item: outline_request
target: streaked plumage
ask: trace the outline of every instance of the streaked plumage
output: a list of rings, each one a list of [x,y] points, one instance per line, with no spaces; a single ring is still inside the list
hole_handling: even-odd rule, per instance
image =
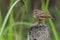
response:
[[[46,15],[46,12],[44,12],[40,10],[36,9],[37,10],[34,10],[33,14],[34,12],[34,17],[38,20],[40,21],[38,21],[31,26],[29,30],[29,40],[50,40],[50,33],[49,29],[47,25],[42,23],[41,21],[47,19],[47,18],[51,18],[51,15],[47,13]]]

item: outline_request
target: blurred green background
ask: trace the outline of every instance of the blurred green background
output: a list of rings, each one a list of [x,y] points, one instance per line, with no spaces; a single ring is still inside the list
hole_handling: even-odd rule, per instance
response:
[[[43,0],[42,2],[41,0],[21,0],[14,6],[14,8],[11,10],[10,15],[8,16],[7,22],[5,23],[5,26],[4,26],[3,30],[2,29],[5,19],[7,15],[8,10],[9,10],[13,3],[18,0],[0,0],[0,34],[2,35],[0,36],[0,40],[28,40],[28,37],[27,36],[28,36],[28,32],[27,32],[27,29],[34,23],[36,22],[36,19],[33,17],[33,13],[32,12],[33,12],[33,9],[34,9],[38,7],[38,9],[41,9],[41,10],[48,10],[52,16],[53,18],[52,18],[53,24],[54,24],[56,32],[57,31],[57,35],[58,37],[55,37],[53,31],[54,29],[52,30],[52,28],[51,27],[49,27],[51,31],[51,38],[53,38],[51,40],[58,40],[58,38],[60,38],[60,0],[49,0],[49,2],[47,3],[47,0]],[[48,8],[44,9],[46,7],[44,6],[46,2],[48,5],[46,6]],[[47,21],[46,24],[48,24],[50,26],[50,25],[47,19]],[[34,4],[35,2],[39,4]],[[1,30],[2,30],[2,33],[1,33]],[[49,3],[49,4],[48,4]]]

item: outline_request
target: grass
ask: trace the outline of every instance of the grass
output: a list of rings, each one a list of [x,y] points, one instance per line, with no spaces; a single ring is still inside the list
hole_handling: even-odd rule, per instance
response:
[[[31,0],[23,0],[23,4],[24,2],[23,6],[21,3],[20,6],[21,4],[19,11],[20,11],[19,14],[20,16],[18,17],[21,17],[17,20],[20,20],[18,22],[16,21],[15,23],[14,16],[16,17],[15,13],[14,13],[16,10],[14,12],[13,8],[21,1],[19,0],[10,0],[9,3],[10,1],[9,7],[10,7],[7,13],[3,22],[2,24],[2,12],[0,8],[0,40],[6,40],[4,39],[11,40],[29,40],[29,37],[27,36],[29,36],[27,32],[26,34],[26,28],[30,28],[28,27],[31,26],[35,21],[34,17],[33,19],[32,16],[33,18],[32,14],[30,6],[31,6]],[[59,40],[59,39],[55,26],[53,21],[51,20],[53,19],[48,19],[48,21],[52,30],[53,34],[54,34],[54,38],[51,39],[53,40],[55,37],[55,40]],[[49,10],[48,5],[49,7],[49,1],[51,0],[46,0],[46,4],[44,1],[45,0],[41,0],[42,4],[41,10],[42,9],[44,11],[49,11],[48,8]],[[16,12],[17,13],[18,15],[18,12]],[[17,10],[17,7],[16,8]],[[45,22],[45,21],[44,20],[44,22]],[[7,22],[8,22],[8,23],[7,24]],[[15,28],[15,29],[14,30],[14,28]],[[17,29],[17,30],[16,31],[16,29]],[[7,36],[7,37],[6,38],[6,36]]]
[[[52,19],[48,18],[50,19],[48,20],[52,29],[55,39],[55,40],[59,40],[57,32],[53,23]],[[42,0],[42,10],[47,11],[48,11],[49,0],[46,0],[46,4],[45,5],[44,0]]]
[[[2,27],[0,32],[0,36],[1,36],[4,29],[9,16],[11,11],[12,11],[13,7],[15,6],[18,1],[19,3],[19,0],[17,0],[11,7],[8,12],[2,25]]]
[[[1,10],[0,8],[0,27],[1,29],[2,21],[2,17],[1,14],[2,16]]]

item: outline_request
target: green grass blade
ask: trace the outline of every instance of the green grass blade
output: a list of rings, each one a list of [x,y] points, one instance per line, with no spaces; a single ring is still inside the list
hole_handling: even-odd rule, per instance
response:
[[[2,21],[2,17],[1,8],[0,10],[0,27],[1,29]]]
[[[52,20],[50,19],[49,18],[49,22],[52,29],[53,35],[54,33],[55,40],[59,40],[58,35],[56,31],[55,27]]]
[[[52,29],[53,33],[55,37],[55,40],[59,40],[57,32],[56,32],[55,26],[54,26],[53,21],[51,19],[49,19],[49,22]],[[46,3],[44,7],[44,2],[42,1],[42,4],[43,6],[42,6],[42,10],[44,10],[44,11],[48,11],[49,0],[46,0]],[[45,7],[45,8],[44,8]]]
[[[45,10],[45,4],[44,0],[41,0],[42,4],[42,10]]]
[[[29,7],[31,7],[30,3],[31,5],[31,0],[25,0],[24,2],[26,10],[26,14],[27,20],[30,22],[32,22],[36,19],[33,19],[31,8]],[[30,21],[30,19],[31,19],[31,20]]]
[[[45,11],[48,11],[49,1],[50,0],[46,0]]]
[[[8,36],[8,40],[13,40],[13,33],[12,26],[10,26],[14,23],[13,14],[13,9],[10,13],[9,20],[9,25]],[[10,7],[14,2],[14,0],[10,0]]]
[[[25,35],[23,34],[24,30],[23,32],[24,28],[21,23],[20,27],[19,31],[21,32],[19,32],[20,36],[20,40],[23,40],[25,38],[23,36]],[[24,13],[25,15],[25,9],[26,11],[25,6],[23,6],[21,10],[22,15],[20,19],[20,21],[23,21],[25,17]]]
[[[0,40],[4,40],[6,39],[2,36],[0,36]]]
[[[0,28],[1,30],[2,18],[2,13],[0,8]],[[0,40],[4,40],[3,34],[1,37],[0,35]]]
[[[57,32],[54,25],[52,20],[50,19],[49,18],[49,22],[52,29],[53,35],[54,33],[55,40],[59,40]],[[49,0],[46,0],[46,9],[44,10],[48,11]]]
[[[11,11],[12,11],[13,7],[21,0],[16,0],[18,1],[15,1],[13,5],[11,7],[7,13],[7,14],[2,25],[1,31],[0,32],[0,36],[1,36],[4,29],[9,16]]]

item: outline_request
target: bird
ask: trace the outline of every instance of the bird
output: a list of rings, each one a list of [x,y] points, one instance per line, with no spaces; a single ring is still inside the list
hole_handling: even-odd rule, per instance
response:
[[[36,9],[33,11],[34,17],[35,18],[38,20],[36,23],[32,24],[30,28],[29,29],[29,40],[50,40],[51,39],[50,36],[50,31],[48,25],[45,24],[40,21],[45,20],[52,17],[51,16],[49,13],[50,12],[45,12],[41,10],[37,9]]]
[[[33,12],[34,16],[35,19],[36,17],[36,19],[41,21],[45,20],[49,18],[53,18],[52,17],[49,13],[48,11],[44,11],[37,9],[36,8]]]

